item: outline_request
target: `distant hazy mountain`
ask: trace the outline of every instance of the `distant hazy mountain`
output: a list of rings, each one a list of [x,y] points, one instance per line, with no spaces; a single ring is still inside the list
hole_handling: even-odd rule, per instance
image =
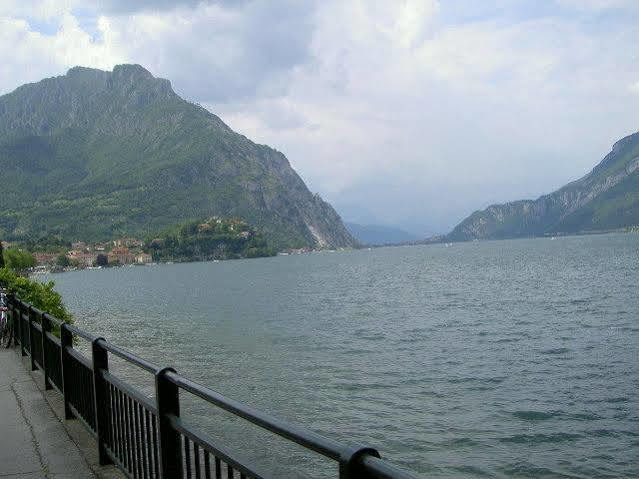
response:
[[[374,245],[395,244],[414,241],[419,238],[398,228],[379,225],[363,225],[347,222],[345,224],[347,228],[356,239],[361,243],[365,245]]]
[[[492,205],[482,211],[477,211],[463,221],[446,237],[450,240],[457,240],[510,238],[553,234],[591,232],[621,228],[639,224],[639,132],[622,139],[613,145],[612,151],[587,175],[550,194],[542,196],[536,200],[522,200],[499,205]]]
[[[75,67],[65,75],[22,86],[0,99],[0,237],[10,240],[56,233],[68,239],[98,240],[126,234],[140,234],[161,229],[189,218],[213,216],[238,216],[259,229],[277,246],[351,246],[357,244],[333,208],[318,196],[311,194],[283,154],[234,132],[217,117],[205,109],[184,100],[174,93],[168,80],[155,78],[140,65],[119,65],[111,72]]]

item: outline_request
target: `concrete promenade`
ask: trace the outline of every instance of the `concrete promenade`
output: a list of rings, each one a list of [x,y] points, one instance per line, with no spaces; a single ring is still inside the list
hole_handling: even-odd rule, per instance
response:
[[[30,372],[30,363],[27,358],[21,358],[19,349],[8,349],[0,347],[0,478],[121,478],[125,477],[113,466],[99,466],[95,441],[77,420],[63,421],[63,403],[60,395],[54,391],[44,391],[42,374],[38,372]]]

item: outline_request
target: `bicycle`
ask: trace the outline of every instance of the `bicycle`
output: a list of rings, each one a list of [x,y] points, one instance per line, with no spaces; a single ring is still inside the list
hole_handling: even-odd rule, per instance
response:
[[[13,336],[12,331],[12,325],[9,320],[8,315],[7,298],[5,292],[0,292],[0,345],[5,344],[6,347],[11,347],[11,340]]]

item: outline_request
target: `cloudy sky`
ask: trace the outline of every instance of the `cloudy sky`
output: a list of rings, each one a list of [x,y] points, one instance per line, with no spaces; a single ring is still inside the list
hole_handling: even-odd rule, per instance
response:
[[[359,0],[222,0],[210,2],[157,0],[98,0],[90,3],[71,0],[3,0],[0,4],[0,94],[8,93],[21,84],[60,74],[75,64],[108,69],[119,63],[140,63],[155,75],[170,79],[177,93],[210,109],[242,134],[283,151],[311,189],[331,201],[346,220],[397,225],[419,234],[446,231],[468,214],[491,203],[538,196],[586,173],[605,155],[614,141],[639,129],[639,1],[635,0]]]

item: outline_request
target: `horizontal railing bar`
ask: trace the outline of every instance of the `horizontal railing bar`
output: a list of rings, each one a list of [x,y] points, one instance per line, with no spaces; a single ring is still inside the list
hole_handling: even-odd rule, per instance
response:
[[[92,364],[90,360],[85,357],[79,352],[73,348],[71,347],[66,347],[66,351],[70,354],[69,355],[75,359],[83,365],[92,370]]]
[[[61,345],[60,339],[53,334],[47,331],[46,333],[45,331],[45,335],[48,340],[54,343],[58,346],[62,346]]]
[[[34,321],[33,324],[33,328],[42,333],[42,329],[41,325],[37,322]]]
[[[44,314],[44,312],[30,304],[25,302],[21,301],[22,305],[29,308],[29,309],[37,315],[39,316],[43,314]]]
[[[22,306],[26,308],[30,308],[37,316],[44,316],[49,321],[53,323],[59,327],[63,322],[59,320],[53,316],[39,309],[20,299],[16,297],[16,302]],[[27,315],[22,315],[25,320]]]
[[[118,346],[112,344],[103,339],[98,341],[101,347],[121,358],[129,362],[134,364],[143,369],[153,374],[157,372],[162,368],[148,361],[141,358]]]
[[[44,313],[44,317],[50,322],[56,325],[57,326],[61,326],[62,323],[64,323],[48,313]]]
[[[415,479],[414,477],[380,459],[371,455],[364,455],[360,461],[368,475],[365,477],[370,477],[370,479]]]
[[[263,476],[256,473],[254,469],[246,465],[246,462],[240,463],[231,456],[231,453],[223,448],[212,443],[211,440],[205,437],[198,432],[190,429],[180,418],[173,415],[168,415],[167,417],[175,430],[181,433],[199,445],[205,450],[212,453],[216,456],[235,469],[256,479],[263,479]]]
[[[208,388],[172,372],[167,372],[166,377],[177,386],[250,422],[332,459],[337,460],[343,457],[347,457],[359,449],[358,447],[346,446],[306,429],[294,426],[234,400],[227,398]]]
[[[96,339],[97,339],[97,337],[78,328],[77,327],[67,323],[66,327],[69,331],[76,335],[81,337],[91,342]]]
[[[145,396],[139,391],[105,370],[101,369],[100,372],[104,380],[108,382],[140,404],[155,415],[157,415],[157,411],[154,402],[149,398]]]

